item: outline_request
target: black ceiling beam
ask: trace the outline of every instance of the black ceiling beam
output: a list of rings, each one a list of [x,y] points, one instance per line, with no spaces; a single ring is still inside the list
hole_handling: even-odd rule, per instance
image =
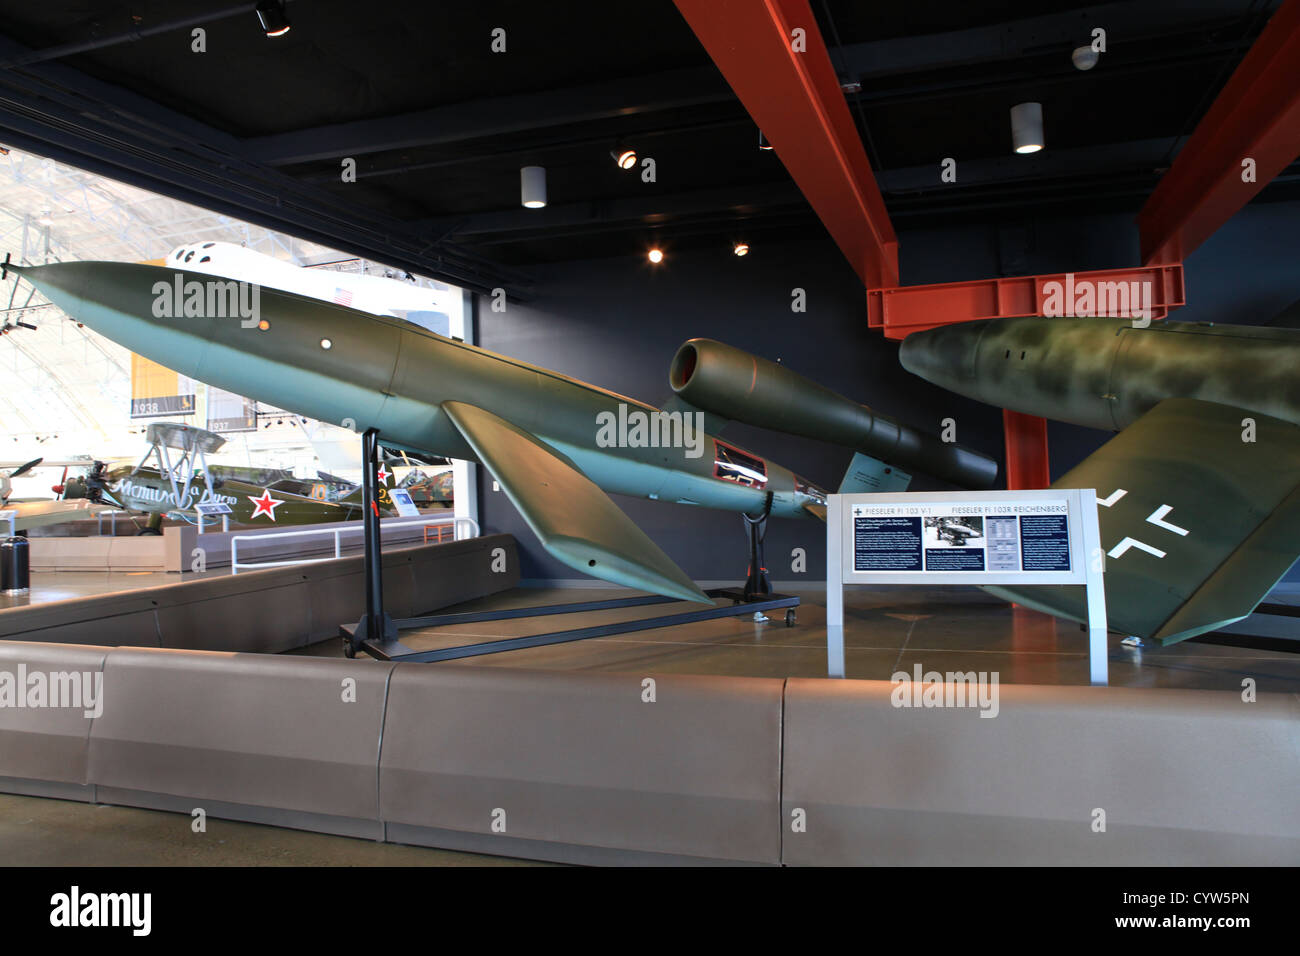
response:
[[[850,73],[850,78],[874,78],[987,63],[1089,44],[1093,27],[1106,29],[1107,45],[1192,31],[1216,23],[1242,20],[1248,14],[1255,15],[1242,0],[1145,0],[1141,3],[1116,2],[1056,13],[1037,15],[995,25],[846,45],[842,49],[829,45],[833,65]],[[1264,8],[1277,8],[1283,0],[1264,0]]]
[[[552,204],[538,210],[512,209],[439,217],[411,224],[432,234],[454,236],[466,242],[486,243],[515,234],[538,235],[548,230],[605,229],[611,224],[640,225],[650,230],[682,219],[706,217],[722,222],[807,204],[798,189],[790,182],[780,181],[757,185],[739,186],[605,200]],[[1166,165],[1175,136],[1047,151],[1030,156],[1012,155],[967,160],[957,156],[956,183],[942,183],[938,159],[933,164],[887,170],[878,174],[879,185],[891,195],[910,200],[924,193],[930,205],[940,208],[952,197],[972,188],[1055,180],[1070,180],[1074,190],[1086,188],[1086,178],[1132,171],[1151,173]]]
[[[1077,180],[1081,189],[1087,177],[1133,170],[1155,171],[1168,165],[1170,152],[1178,138],[1174,135],[1141,140],[1059,149],[1050,149],[1029,155],[1008,153],[1002,156],[972,159],[956,158],[956,183],[941,182],[939,163],[888,170],[876,174],[881,188],[892,196],[913,193],[930,193],[938,196],[970,187],[1059,179]]]
[[[403,149],[452,144],[694,106],[734,101],[734,96],[714,66],[677,70],[594,85],[487,98],[391,116],[321,126],[244,140],[247,156],[274,167]],[[832,63],[853,79],[866,81],[906,73],[925,73],[959,66],[1005,61],[1088,40],[1093,25],[1107,29],[1109,44],[1191,30],[1243,17],[1243,0],[1149,0],[1143,3],[1110,3],[1091,8],[1030,17],[994,26],[831,47]],[[1265,0],[1266,6],[1277,6],[1282,0]]]
[[[241,15],[252,15],[258,6],[257,2],[246,2],[241,4],[203,13],[177,20],[163,22],[146,27],[139,27],[108,36],[63,44],[8,57],[0,62],[0,70],[9,69],[100,50],[168,32],[186,30],[196,26]]]
[[[731,100],[731,92],[716,69],[711,66],[662,73],[615,82],[470,101],[388,117],[374,118],[246,139],[246,155],[261,162],[278,166],[421,146],[432,146],[620,117]]]
[[[753,186],[732,186],[719,189],[696,190],[667,195],[653,195],[555,204],[539,209],[516,209],[441,217],[414,224],[436,235],[453,235],[464,240],[478,240],[491,236],[519,232],[535,232],[616,223],[642,223],[648,228],[665,225],[679,218],[702,215],[738,216],[760,208],[807,205],[793,182],[783,181]]]
[[[0,72],[0,138],[19,148],[208,209],[402,269],[477,290],[504,288],[513,296],[528,296],[528,276],[446,242],[438,243],[401,222],[244,158],[239,140],[124,89],[97,80],[61,64],[44,64]],[[27,49],[11,39],[0,35],[0,58],[21,57]]]

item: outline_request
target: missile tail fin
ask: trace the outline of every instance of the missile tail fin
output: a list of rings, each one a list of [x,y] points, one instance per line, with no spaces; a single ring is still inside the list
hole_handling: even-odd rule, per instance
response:
[[[705,593],[568,458],[532,435],[480,407],[458,402],[445,402],[442,407],[550,554],[571,568],[609,582],[678,599],[713,605]]]

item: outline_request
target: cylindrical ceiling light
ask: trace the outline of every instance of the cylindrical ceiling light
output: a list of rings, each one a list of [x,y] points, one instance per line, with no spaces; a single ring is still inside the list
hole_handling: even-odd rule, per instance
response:
[[[541,208],[547,205],[546,171],[544,167],[538,166],[527,166],[521,168],[521,201],[523,206],[527,208]]]
[[[1013,106],[1011,110],[1011,123],[1013,139],[1013,145],[1015,152],[1022,154],[1034,153],[1044,148],[1045,142],[1043,131],[1043,115],[1041,102],[1027,102]]]
[[[749,250],[749,245],[744,242],[738,242],[734,244],[733,252],[738,257],[742,257],[748,254]]]
[[[760,150],[772,150],[773,148],[769,141],[766,138],[761,129],[758,132],[758,146]]]
[[[611,151],[611,155],[620,169],[627,170],[633,168],[637,161],[637,154],[635,150],[627,147],[620,146]]]

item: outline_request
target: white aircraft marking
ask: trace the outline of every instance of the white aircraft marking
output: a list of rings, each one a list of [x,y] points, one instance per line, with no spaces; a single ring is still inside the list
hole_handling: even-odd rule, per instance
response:
[[[1185,536],[1189,534],[1188,530],[1177,526],[1163,520],[1165,516],[1173,510],[1171,506],[1163,504],[1145,519],[1146,521],[1156,526],[1175,533],[1181,536]]]
[[[1136,548],[1145,552],[1153,555],[1158,558],[1163,558],[1167,553],[1130,537],[1126,537],[1107,553],[1110,558],[1118,558],[1131,548]]]

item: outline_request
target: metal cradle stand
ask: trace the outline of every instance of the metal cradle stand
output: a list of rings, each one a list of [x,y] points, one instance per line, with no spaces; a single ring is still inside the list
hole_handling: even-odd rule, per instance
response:
[[[363,435],[363,493],[365,542],[366,612],[359,623],[339,627],[346,657],[354,657],[358,650],[381,661],[436,662],[569,642],[753,613],[756,620],[766,620],[762,612],[785,608],[785,626],[794,626],[799,597],[771,593],[763,563],[763,539],[771,503],[770,492],[763,515],[756,519],[745,516],[750,541],[749,574],[744,588],[716,588],[704,592],[711,598],[731,598],[732,604],[670,613],[644,619],[582,627],[427,651],[416,651],[400,643],[399,632],[447,625],[606,610],[664,603],[676,603],[676,599],[655,595],[488,611],[431,615],[394,621],[383,611],[382,562],[376,494],[377,431],[370,429]]]

